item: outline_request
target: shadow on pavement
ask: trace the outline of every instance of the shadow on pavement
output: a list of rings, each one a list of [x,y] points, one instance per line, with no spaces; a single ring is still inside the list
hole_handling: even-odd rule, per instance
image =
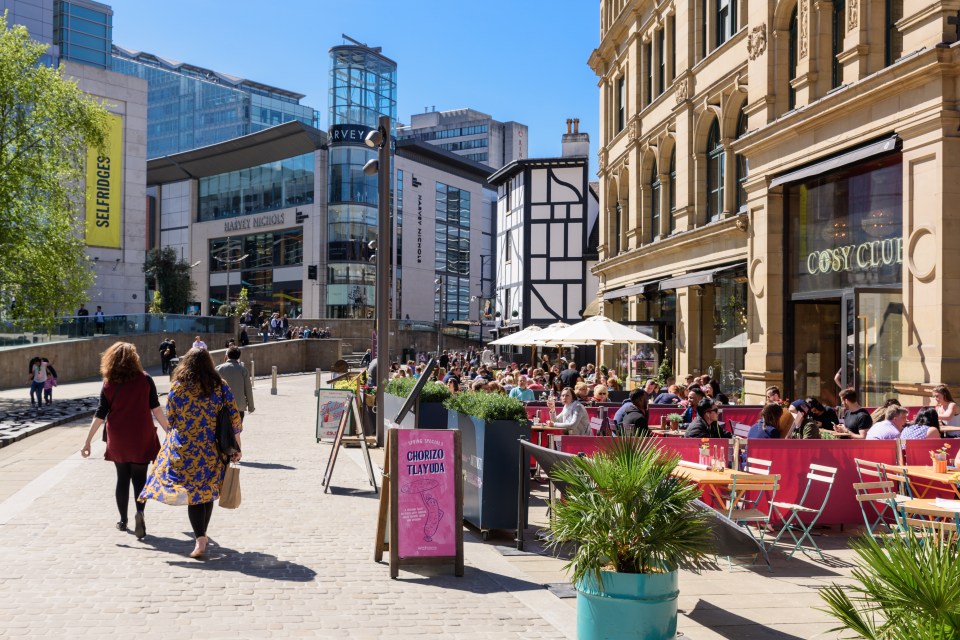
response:
[[[709,629],[713,632],[731,640],[803,640],[801,637],[766,627],[746,618],[737,615],[701,599],[692,611],[683,613],[687,618]]]
[[[220,571],[232,571],[259,578],[293,582],[307,582],[316,578],[316,572],[308,567],[297,563],[280,560],[275,556],[259,552],[242,552],[220,545],[211,537],[204,560],[189,559],[188,555],[193,547],[192,534],[186,533],[184,538],[174,538],[149,535],[140,542],[156,550],[179,556],[183,560],[169,561],[170,565],[192,569]],[[137,549],[133,545],[120,544],[119,547]]]
[[[372,487],[362,489],[342,487],[337,487],[331,485],[329,489],[329,494],[340,496],[361,497],[379,499],[379,493],[373,491]]]
[[[399,580],[412,584],[420,584],[478,594],[542,590],[546,588],[545,585],[492,572],[473,566],[464,566],[464,577],[453,576],[453,565],[412,565],[400,567],[401,572]]]
[[[246,467],[259,469],[276,470],[296,470],[296,467],[286,465],[277,463],[262,463],[241,461],[240,463],[241,467]]]

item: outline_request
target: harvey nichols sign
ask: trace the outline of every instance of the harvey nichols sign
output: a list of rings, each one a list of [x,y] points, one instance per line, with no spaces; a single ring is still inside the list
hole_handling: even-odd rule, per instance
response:
[[[364,138],[373,129],[363,125],[344,124],[342,125],[331,125],[329,129],[329,141],[330,146],[352,145],[359,146],[365,146]]]

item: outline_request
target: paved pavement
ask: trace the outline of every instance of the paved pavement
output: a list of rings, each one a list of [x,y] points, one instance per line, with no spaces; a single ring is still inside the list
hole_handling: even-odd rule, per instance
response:
[[[193,546],[185,509],[148,503],[146,539],[139,543],[132,534],[114,530],[113,467],[102,460],[103,444],[97,440],[90,460],[78,456],[89,420],[58,426],[0,449],[0,637],[165,637],[254,638],[277,637],[355,638],[574,638],[576,599],[556,596],[544,584],[567,585],[560,560],[531,553],[515,554],[507,538],[484,543],[468,531],[465,537],[466,576],[457,579],[448,568],[403,568],[398,580],[390,580],[388,565],[373,562],[377,500],[367,485],[358,450],[346,450],[337,463],[329,495],[319,487],[330,446],[314,443],[314,375],[280,378],[278,395],[269,395],[269,382],[256,381],[257,411],[248,416],[244,435],[243,504],[236,512],[216,508],[211,523],[212,552],[205,562],[186,557]],[[821,606],[815,588],[836,580],[844,583],[850,571],[845,535],[820,538],[832,550],[829,563],[793,560],[774,554],[775,572],[725,568],[681,576],[680,628],[685,637],[706,640],[717,638],[789,640],[823,634],[833,623],[812,607]],[[96,394],[98,381],[60,386],[60,398]],[[167,387],[164,378],[156,376],[161,392]],[[543,508],[534,511],[533,518],[543,520]]]

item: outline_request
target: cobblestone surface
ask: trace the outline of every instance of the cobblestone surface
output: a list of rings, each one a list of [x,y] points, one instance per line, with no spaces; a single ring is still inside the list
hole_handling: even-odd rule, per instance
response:
[[[185,509],[150,503],[147,508],[147,536],[142,542],[114,528],[117,515],[113,500],[114,467],[102,460],[103,445],[99,440],[89,461],[74,454],[0,504],[0,637],[163,637],[246,638],[283,637],[340,638],[569,638],[574,629],[554,627],[531,603],[542,594],[560,603],[539,585],[488,561],[495,551],[471,542],[466,553],[466,576],[456,579],[449,568],[404,568],[398,580],[390,580],[388,566],[372,562],[377,503],[352,450],[340,455],[333,478],[334,492],[325,495],[319,485],[330,446],[314,442],[313,376],[286,379],[276,396],[270,395],[268,385],[257,385],[257,412],[248,416],[243,438],[242,507],[234,511],[215,508],[210,528],[212,551],[204,562],[186,557],[193,545]],[[82,444],[82,429],[76,429],[77,446]]]

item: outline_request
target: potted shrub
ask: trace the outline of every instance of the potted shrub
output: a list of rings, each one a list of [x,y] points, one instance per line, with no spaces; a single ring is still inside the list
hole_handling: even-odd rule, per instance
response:
[[[888,537],[878,540],[866,535],[850,544],[857,554],[857,564],[852,573],[853,583],[826,587],[819,592],[827,605],[825,611],[839,622],[840,626],[830,631],[852,631],[859,637],[871,640],[946,640],[960,637],[960,600],[956,597],[960,582],[960,555],[955,538],[940,536],[918,537],[908,534]]]
[[[415,413],[408,413],[401,423],[401,427],[434,428],[442,429],[447,428],[447,410],[442,403],[451,396],[449,389],[440,382],[428,381],[421,391],[417,404],[414,409]],[[403,403],[417,382],[416,378],[409,377],[390,379],[386,385],[384,398],[387,412],[386,419],[391,421],[395,418]]]
[[[678,567],[700,568],[711,549],[711,534],[708,524],[709,515],[692,504],[702,492],[696,485],[675,478],[672,474],[680,456],[659,451],[652,442],[641,439],[615,439],[610,448],[590,458],[576,457],[554,469],[552,478],[563,487],[564,498],[555,503],[546,537],[553,550],[566,543],[575,543],[576,550],[566,568],[570,572],[577,591],[578,640],[609,638],[657,640],[675,637],[677,622]]]
[[[462,431],[463,487],[463,518],[480,529],[484,539],[488,539],[490,529],[504,529],[515,530],[517,521],[518,472],[522,461],[517,440],[523,437],[529,439],[531,431],[524,404],[519,400],[499,393],[463,392],[448,398],[443,404],[448,410],[448,426]]]

